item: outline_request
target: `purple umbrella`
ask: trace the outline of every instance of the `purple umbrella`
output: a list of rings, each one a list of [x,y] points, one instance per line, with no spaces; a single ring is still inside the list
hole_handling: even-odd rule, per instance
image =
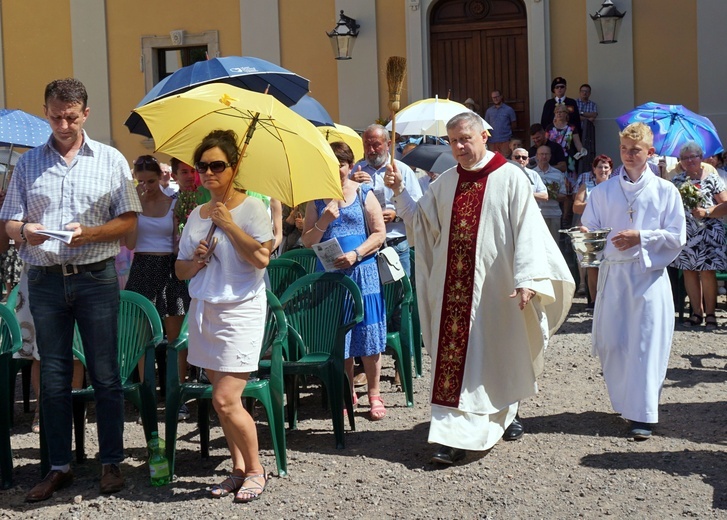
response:
[[[654,146],[658,154],[662,155],[678,157],[681,147],[689,141],[693,141],[700,145],[706,157],[714,155],[724,150],[715,127],[709,119],[693,112],[680,105],[665,105],[652,102],[648,102],[623,115],[616,119],[617,123],[622,130],[631,123],[640,122],[648,125],[654,133]]]

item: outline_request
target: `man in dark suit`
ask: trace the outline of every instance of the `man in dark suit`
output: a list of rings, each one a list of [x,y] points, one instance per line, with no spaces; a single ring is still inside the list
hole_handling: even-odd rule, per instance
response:
[[[566,96],[567,81],[562,77],[556,77],[551,84],[551,90],[554,94],[553,98],[547,100],[544,104],[541,119],[541,125],[546,129],[553,124],[554,116],[554,109],[557,104],[565,104],[568,109],[569,115],[569,124],[574,126],[579,135],[581,132],[581,128],[579,111],[577,101]]]

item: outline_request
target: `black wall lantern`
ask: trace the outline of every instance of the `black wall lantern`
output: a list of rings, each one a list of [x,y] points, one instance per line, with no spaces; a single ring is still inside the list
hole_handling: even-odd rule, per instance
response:
[[[616,43],[621,22],[626,13],[621,13],[616,7],[611,0],[605,0],[598,12],[594,15],[590,15],[595,24],[599,39],[602,44]]]
[[[341,10],[339,20],[335,28],[330,32],[326,33],[330,40],[336,60],[347,60],[351,59],[351,53],[357,36],[359,32],[358,30],[360,26],[356,23],[356,20],[345,15],[343,10]]]

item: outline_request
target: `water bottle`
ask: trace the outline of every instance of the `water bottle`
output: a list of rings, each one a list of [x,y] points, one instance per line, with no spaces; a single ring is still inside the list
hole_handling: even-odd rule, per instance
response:
[[[162,486],[170,483],[170,477],[169,464],[163,447],[163,443],[158,436],[158,432],[153,432],[152,437],[148,444],[149,458],[149,467],[152,486]]]

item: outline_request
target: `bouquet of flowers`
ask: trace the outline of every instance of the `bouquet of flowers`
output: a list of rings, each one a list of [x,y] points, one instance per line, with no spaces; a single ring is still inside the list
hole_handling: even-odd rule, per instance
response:
[[[551,182],[546,184],[549,200],[557,200],[560,190],[560,183],[556,181]]]
[[[690,211],[700,206],[703,202],[703,198],[698,188],[689,181],[682,184],[679,188],[679,192],[685,208]]]
[[[180,190],[177,194],[178,199],[175,208],[175,216],[177,217],[178,225],[178,234],[181,236],[183,229],[192,210],[197,206],[196,197],[196,190],[188,190],[184,191]]]

